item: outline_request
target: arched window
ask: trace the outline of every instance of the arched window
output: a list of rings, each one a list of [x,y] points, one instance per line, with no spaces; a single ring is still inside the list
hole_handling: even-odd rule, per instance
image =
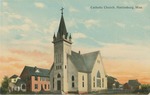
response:
[[[84,87],[84,82],[82,82],[82,87]]]
[[[72,88],[76,87],[75,86],[74,80],[75,80],[74,76],[71,77],[72,81]]]
[[[82,87],[84,87],[84,75],[82,75]]]
[[[93,78],[93,87],[95,87],[95,75]]]
[[[84,80],[84,76],[82,76],[82,80]]]
[[[74,82],[72,82],[72,88],[74,88]]]
[[[101,76],[99,70],[97,73],[97,87],[101,87]]]
[[[62,76],[59,74],[58,73],[57,78],[60,78]]]
[[[99,70],[97,73],[97,78],[100,78],[101,76]]]
[[[72,76],[72,81],[74,81],[74,76]]]
[[[104,87],[104,78],[102,78],[102,87]]]

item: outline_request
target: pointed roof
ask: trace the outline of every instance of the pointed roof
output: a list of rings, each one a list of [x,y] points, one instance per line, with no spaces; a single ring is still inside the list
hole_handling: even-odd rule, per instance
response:
[[[85,61],[88,68],[91,73],[93,68],[93,67],[97,57],[99,53],[99,51],[97,51],[88,53],[82,55]]]
[[[61,9],[62,13],[61,11],[61,17],[59,26],[58,31],[56,36],[55,37],[55,33],[53,37],[53,42],[51,43],[55,43],[54,44],[61,41],[64,41],[70,44],[72,44],[71,38],[72,40],[71,33],[69,37],[66,27],[65,22],[63,15],[63,10],[64,8]]]
[[[20,76],[14,74],[14,75],[11,76],[10,79],[12,78],[16,78]]]
[[[73,51],[72,50],[71,55],[68,55],[68,57],[74,65],[79,72],[88,72],[88,69],[84,61],[83,56],[78,53],[77,53]]]
[[[67,31],[64,19],[63,15],[62,13],[61,18],[58,31],[57,36],[58,38],[58,36],[61,37],[64,35],[67,36],[68,32],[67,34]]]
[[[133,80],[129,80],[128,83],[130,86],[139,86],[140,84],[137,79]]]
[[[68,57],[74,65],[79,72],[84,72],[88,73],[92,72],[93,67],[95,63],[97,57],[99,53],[99,51],[92,52],[84,54],[77,53],[73,51],[72,50],[71,55],[68,55]]]
[[[35,66],[36,67],[25,66],[24,69],[22,72],[23,74],[23,71],[27,71],[29,72],[29,76],[38,76],[49,77],[49,70],[47,69],[39,68]]]

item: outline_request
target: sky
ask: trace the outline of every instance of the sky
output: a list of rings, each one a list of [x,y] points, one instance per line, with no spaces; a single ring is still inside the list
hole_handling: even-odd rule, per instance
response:
[[[102,57],[105,70],[107,74],[116,78],[122,83],[126,83],[130,79],[138,79],[140,83],[146,84],[146,83],[150,84],[150,0],[86,0],[0,0],[0,83],[4,76],[10,76],[14,74],[20,75],[21,71],[23,70],[24,66],[35,66],[43,68],[50,69],[53,62],[53,48],[52,39],[53,35],[57,33],[61,15],[60,9],[64,6],[64,17],[68,33],[71,33],[73,42],[72,49],[77,52],[80,50],[81,54],[95,51],[100,50]]]

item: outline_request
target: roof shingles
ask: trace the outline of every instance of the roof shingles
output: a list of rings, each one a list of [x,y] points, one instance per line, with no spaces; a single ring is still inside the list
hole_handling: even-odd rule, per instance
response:
[[[92,70],[96,59],[98,55],[99,51],[89,53],[83,54],[77,53],[73,51],[72,50],[71,55],[68,55],[68,57],[75,66],[76,68],[79,72],[83,72],[90,73]]]
[[[32,76],[33,75],[34,76],[38,76],[49,77],[49,70],[47,69],[39,68],[35,67],[25,66],[25,68],[24,69],[28,71],[29,71],[29,75]],[[39,72],[36,72],[37,69]]]

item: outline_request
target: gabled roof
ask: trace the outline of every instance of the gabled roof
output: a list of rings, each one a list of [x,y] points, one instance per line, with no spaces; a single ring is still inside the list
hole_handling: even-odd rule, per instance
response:
[[[88,73],[92,71],[94,65],[99,52],[99,51],[89,53],[83,54],[77,53],[73,51],[72,50],[71,55],[68,55],[68,57],[75,66],[78,71],[81,72],[87,72]]]
[[[88,69],[84,61],[84,60],[83,56],[78,53],[77,53],[73,51],[72,50],[71,55],[68,55],[68,56],[72,62],[75,66],[78,71],[81,72],[88,72]]]
[[[18,76],[19,75],[15,75],[15,74],[11,76],[10,79],[13,78],[17,78]]]
[[[88,53],[82,55],[86,64],[86,65],[88,69],[88,71],[92,72],[93,67],[97,57],[99,53],[99,51],[97,51]]]
[[[16,83],[17,87],[18,86],[21,84],[25,83],[22,79],[18,79]]]
[[[139,86],[141,84],[137,81],[139,80],[129,80],[128,83],[130,86]]]
[[[38,76],[49,77],[49,70],[47,69],[39,68],[35,67],[25,66],[23,71],[28,71],[29,72],[29,76]]]

